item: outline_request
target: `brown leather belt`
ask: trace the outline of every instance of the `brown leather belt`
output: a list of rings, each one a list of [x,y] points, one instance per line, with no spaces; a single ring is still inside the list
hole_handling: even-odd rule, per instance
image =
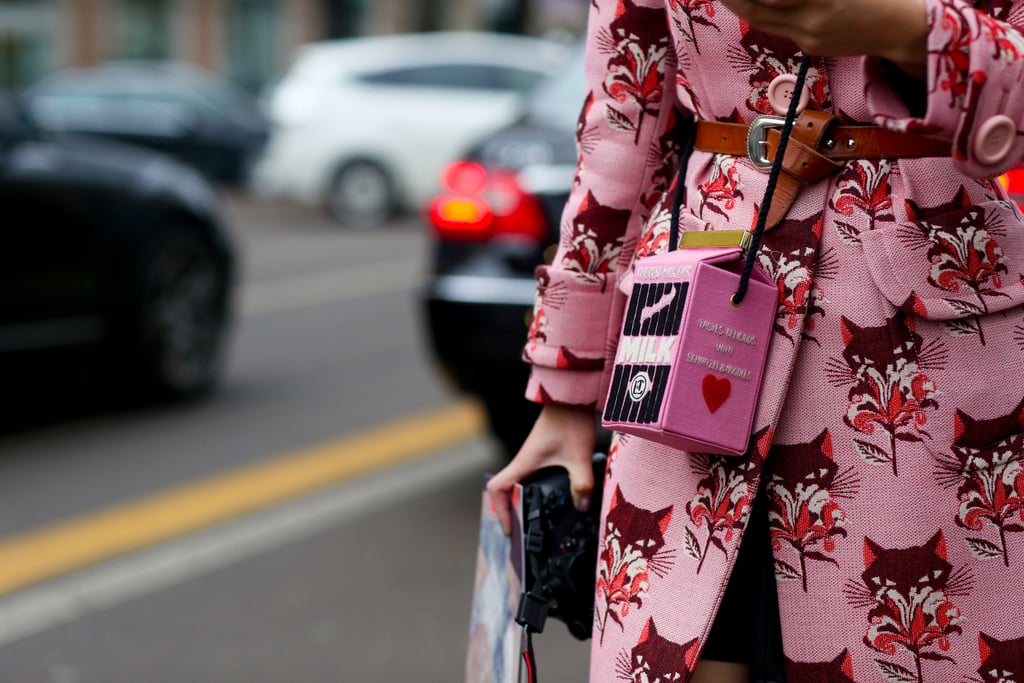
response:
[[[880,159],[946,157],[951,156],[951,144],[915,134],[902,133],[871,125],[837,125],[837,117],[828,113],[804,110],[795,122],[767,220],[767,229],[775,227],[782,221],[804,185],[819,181],[840,170],[851,159]],[[781,137],[781,129],[786,119],[780,116],[761,116],[749,125],[699,120],[696,132],[695,149],[708,152],[748,157],[758,170],[769,172]]]

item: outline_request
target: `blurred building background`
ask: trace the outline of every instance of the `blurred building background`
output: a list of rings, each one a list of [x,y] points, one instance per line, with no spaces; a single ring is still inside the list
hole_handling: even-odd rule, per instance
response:
[[[116,59],[170,59],[191,62],[223,73],[248,87],[256,89],[281,72],[297,44],[321,39],[406,31],[452,29],[482,29],[536,34],[552,30],[580,31],[585,21],[587,0],[0,0],[0,90],[16,89],[57,68],[89,65]]]

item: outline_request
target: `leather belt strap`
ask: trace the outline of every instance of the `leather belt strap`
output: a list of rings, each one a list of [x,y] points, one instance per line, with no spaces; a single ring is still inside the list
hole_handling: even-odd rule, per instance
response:
[[[803,186],[823,179],[843,168],[848,161],[854,159],[879,159],[945,157],[951,156],[951,144],[919,135],[899,132],[872,125],[836,125],[837,117],[828,113],[804,110],[795,122],[767,220],[766,229],[774,228],[784,219]],[[781,138],[782,117],[760,117],[751,125],[706,121],[697,122],[695,149],[708,152],[749,157],[760,170],[768,171]]]

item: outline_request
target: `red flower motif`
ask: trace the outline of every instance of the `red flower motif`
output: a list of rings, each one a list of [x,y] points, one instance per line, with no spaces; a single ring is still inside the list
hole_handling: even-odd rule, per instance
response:
[[[589,276],[604,275],[611,271],[620,255],[622,247],[622,238],[632,213],[626,209],[616,209],[601,204],[592,193],[588,191],[573,220],[571,243],[561,257],[561,268]]]
[[[669,40],[663,33],[650,33],[650,25],[643,20],[653,21],[652,17],[658,15],[656,10],[636,7],[629,0],[625,0],[619,19],[608,28],[612,33],[604,38],[606,48],[613,54],[607,64],[604,91],[618,103],[634,105],[637,109],[636,117],[608,105],[605,112],[608,123],[615,129],[634,133],[634,144],[638,143],[641,130],[646,116],[657,115],[664,89],[664,78],[669,52]]]
[[[664,536],[672,517],[672,506],[654,513],[633,505],[624,498],[620,489],[616,488],[607,514],[602,548],[598,562],[598,574],[596,584],[595,627],[603,634],[609,619],[623,627],[623,618],[628,616],[633,606],[641,607],[650,587],[651,575],[663,576],[671,566],[673,551],[664,549]]]
[[[542,343],[547,341],[547,334],[550,328],[546,312],[543,306],[537,305],[534,310],[534,313],[528,331],[528,346],[532,352]]]
[[[742,184],[737,163],[735,157],[720,154],[715,155],[711,175],[708,181],[700,185],[699,190],[702,198],[699,215],[703,216],[705,208],[725,217],[735,208],[736,200],[744,197],[742,190]]]
[[[1003,276],[1009,272],[1004,252],[993,236],[1003,234],[1002,228],[997,221],[987,220],[983,207],[971,205],[965,190],[961,188],[952,202],[928,209],[919,207],[912,201],[907,202],[908,216],[912,223],[903,227],[903,238],[913,246],[926,245],[930,268],[927,280],[932,286],[952,294],[966,293],[979,302],[957,298],[947,300],[958,312],[974,314],[974,326],[983,346],[985,342],[980,316],[988,311],[986,297],[999,296]]]
[[[608,606],[618,605],[618,614],[611,610],[609,615],[617,622],[621,624],[621,618],[628,615],[631,604],[641,605],[643,596],[649,587],[649,574],[647,570],[647,563],[636,549],[624,548],[614,540],[605,546],[596,586],[598,593],[603,595]]]
[[[776,557],[776,576],[783,580],[801,579],[804,591],[808,590],[807,559],[839,565],[836,560],[818,551],[818,546],[828,554],[834,551],[836,537],[846,537],[846,513],[836,499],[854,496],[859,489],[860,481],[853,468],[840,472],[833,458],[831,434],[826,430],[810,443],[773,446],[775,466],[767,483],[769,498],[769,526]],[[795,550],[799,558],[799,566],[790,566],[780,552],[785,544]]]
[[[943,5],[940,26],[950,34],[948,41],[941,52],[934,53],[940,89],[950,93],[950,107],[956,109],[961,108],[971,83],[975,81],[975,74],[970,73],[970,53],[972,44],[978,37],[972,30],[964,8],[951,3]],[[983,72],[980,76],[984,78]]]
[[[890,432],[895,432],[901,428],[909,426],[916,428],[927,423],[925,408],[936,406],[934,398],[938,393],[930,379],[913,362],[901,362],[881,370],[869,367],[861,369],[863,381],[859,390],[851,396],[851,402],[847,415],[847,423],[855,429],[866,434],[873,434],[876,426]]]
[[[647,230],[641,236],[636,251],[635,261],[656,254],[668,251],[672,213],[670,207],[663,207],[655,216]]]
[[[612,98],[621,103],[633,102],[637,104],[647,113],[654,113],[656,106],[661,100],[663,75],[659,69],[660,63],[631,46],[619,63],[611,65],[605,83],[605,90]]]
[[[929,226],[933,246],[929,251],[932,267],[929,281],[940,289],[955,293],[963,287],[979,294],[987,289],[999,289],[1002,285],[1000,275],[1008,273],[1005,256],[1001,248],[985,225],[985,216],[982,207],[972,207],[959,217],[959,222],[953,226]]]
[[[846,518],[845,510],[839,505],[828,490],[813,485],[796,492],[789,491],[773,483],[771,487],[772,510],[770,514],[771,532],[774,548],[780,551],[783,541],[793,547],[800,555],[800,575],[804,590],[808,591],[806,562],[808,558],[837,564],[835,560],[814,551],[813,547],[820,543],[825,552],[833,553],[835,546],[834,536],[846,536],[845,524]]]
[[[896,449],[898,441],[919,441],[929,436],[922,428],[927,422],[927,409],[939,407],[936,398],[939,392],[925,371],[926,365],[939,368],[944,358],[941,347],[922,349],[923,340],[897,315],[883,326],[861,328],[845,317],[840,320],[846,346],[843,356],[848,369],[839,371],[839,361],[833,361],[829,371],[838,382],[852,384],[848,396],[850,402],[843,422],[863,434],[872,435],[878,428],[889,434],[889,451],[859,438],[854,443],[862,458],[872,464],[891,463],[894,475],[898,475]]]
[[[946,652],[950,649],[950,635],[963,633],[959,625],[962,620],[960,611],[941,590],[925,590],[909,597],[888,590],[883,604],[872,611],[871,624],[863,641],[870,647],[886,655],[895,655],[901,650],[912,654],[916,665],[916,681],[923,683],[922,659],[953,661],[949,656],[925,650],[937,646],[939,651]]]
[[[870,607],[867,617],[869,624],[863,640],[868,647],[887,655],[909,654],[913,659],[916,671],[905,668],[894,662],[876,660],[876,665],[889,680],[923,683],[922,662],[954,662],[953,658],[943,653],[949,651],[951,636],[962,633],[960,611],[950,597],[968,595],[973,586],[973,578],[967,569],[954,570],[947,560],[944,536],[940,530],[925,545],[903,549],[886,549],[865,538],[865,582],[848,581],[845,593],[855,607]]]
[[[683,11],[691,14],[703,11],[708,18],[713,18],[716,12],[715,8],[716,4],[716,0],[669,0],[670,7],[674,11]]]
[[[733,463],[720,458],[707,456],[703,465],[706,469],[706,476],[699,482],[697,493],[687,505],[686,510],[695,527],[699,529],[706,528],[708,535],[702,549],[690,529],[685,543],[687,553],[698,561],[697,574],[701,571],[712,544],[727,555],[727,551],[724,544],[732,541],[736,532],[744,527],[752,505],[754,481],[760,466],[753,458]]]
[[[819,303],[822,297],[821,290],[815,281],[810,268],[804,261],[791,255],[763,250],[759,258],[759,263],[767,275],[774,280],[778,289],[779,306],[777,316],[779,322],[774,329],[795,343],[794,332],[799,328],[801,320],[805,320],[805,325],[808,330],[814,329],[813,320],[814,315],[824,316],[824,311]],[[818,275],[823,279],[827,279],[828,273]]]
[[[680,19],[674,17],[677,28],[683,37],[694,44],[696,52],[700,53],[699,46],[696,39],[695,26],[700,25],[720,31],[718,27],[713,20],[716,14],[716,0],[669,0],[669,4],[673,14],[677,15],[682,14],[686,17],[687,25],[685,29]]]
[[[968,538],[967,543],[972,554],[978,559],[987,560],[1001,557],[1008,568],[1010,563],[1006,534],[1024,531],[1024,465],[1021,461],[1021,454],[1024,450],[1024,434],[1016,434],[990,446],[979,448],[954,446],[955,459],[943,467],[953,474],[949,481],[959,480],[958,496],[960,503],[956,520],[958,526],[980,532],[988,524],[999,531],[999,543],[994,544],[980,538]]]
[[[847,165],[836,183],[836,189],[831,202],[832,208],[840,214],[852,218],[862,214],[869,218],[868,230],[873,230],[877,220],[890,221],[894,220],[892,197],[890,184],[891,162],[887,160],[859,160]],[[844,223],[837,226],[847,231],[840,230],[840,235],[847,241],[856,241],[857,229]]]
[[[993,17],[983,13],[979,13],[975,16],[979,19],[982,35],[986,41],[992,43],[994,53],[993,57],[1009,67],[1019,60],[1024,53],[1024,38],[1017,29],[1012,28],[1005,23],[999,21]]]

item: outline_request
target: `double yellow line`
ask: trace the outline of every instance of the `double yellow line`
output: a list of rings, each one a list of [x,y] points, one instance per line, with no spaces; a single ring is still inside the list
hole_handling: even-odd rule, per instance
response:
[[[110,558],[146,547],[360,475],[422,458],[439,449],[459,443],[481,432],[484,422],[481,411],[472,404],[457,405],[402,419],[336,441],[293,453],[180,488],[15,537],[0,541],[0,595]]]

